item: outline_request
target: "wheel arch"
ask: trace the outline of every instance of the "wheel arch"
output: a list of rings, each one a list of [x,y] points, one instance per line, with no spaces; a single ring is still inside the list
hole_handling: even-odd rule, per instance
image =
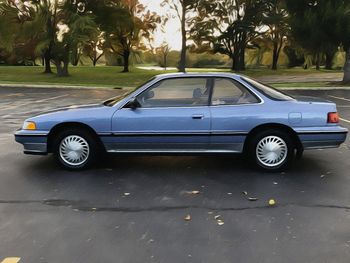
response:
[[[61,132],[68,129],[82,129],[89,132],[94,138],[96,142],[100,148],[101,149],[105,150],[104,145],[94,129],[90,126],[84,123],[78,122],[64,122],[56,125],[51,129],[48,135],[48,142],[47,140],[48,146],[48,152],[52,153],[53,151],[54,142],[57,135]]]
[[[250,131],[247,136],[244,143],[244,147],[243,151],[246,152],[248,148],[249,143],[252,139],[255,136],[259,133],[263,131],[273,129],[283,131],[290,135],[293,141],[298,154],[302,154],[303,150],[303,147],[299,137],[295,131],[289,126],[283,124],[277,123],[265,123],[267,124],[262,124],[257,126]]]

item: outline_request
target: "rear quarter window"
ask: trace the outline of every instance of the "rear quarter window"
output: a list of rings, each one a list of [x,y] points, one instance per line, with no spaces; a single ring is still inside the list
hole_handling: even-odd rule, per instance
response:
[[[265,84],[263,84],[255,80],[249,79],[245,77],[241,77],[242,80],[253,87],[254,88],[259,92],[266,96],[268,98],[272,100],[279,101],[289,101],[294,100],[294,98],[272,87]]]

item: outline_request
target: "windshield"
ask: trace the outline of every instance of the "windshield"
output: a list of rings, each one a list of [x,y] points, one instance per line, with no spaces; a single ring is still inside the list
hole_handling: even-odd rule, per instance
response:
[[[273,100],[282,101],[288,101],[293,100],[293,97],[290,96],[270,86],[251,79],[245,78],[247,77],[242,77],[242,80],[254,87],[255,89],[267,97]]]
[[[114,105],[121,100],[125,98],[135,91],[143,86],[147,83],[155,79],[155,77],[152,78],[146,82],[140,85],[134,89],[129,90],[124,93],[120,95],[107,100],[103,102],[103,105],[108,106],[110,107]]]

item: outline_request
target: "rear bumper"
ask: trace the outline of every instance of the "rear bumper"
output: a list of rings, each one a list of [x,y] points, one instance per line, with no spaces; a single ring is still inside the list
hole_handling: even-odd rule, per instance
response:
[[[296,129],[297,133],[304,149],[304,150],[319,149],[336,148],[340,146],[340,145],[344,143],[347,137],[348,129],[344,128],[340,126],[331,126],[327,127],[323,127],[318,129],[312,128],[314,129],[304,129],[306,128]]]
[[[31,131],[18,130],[15,134],[15,141],[23,145],[25,154],[44,155],[48,154],[47,143],[47,137],[48,133],[44,132],[35,131]]]

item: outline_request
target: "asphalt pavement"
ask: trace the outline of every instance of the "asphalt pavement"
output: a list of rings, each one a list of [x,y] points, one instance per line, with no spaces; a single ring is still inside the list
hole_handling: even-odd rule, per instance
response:
[[[61,169],[50,156],[30,156],[22,154],[22,146],[14,142],[13,131],[20,127],[25,118],[50,109],[76,104],[95,103],[120,94],[121,90],[34,89],[32,88],[0,88],[0,262],[6,259],[25,263],[52,262],[123,262],[127,263],[144,262],[270,262],[350,262],[350,139],[338,149],[306,151],[302,160],[296,162],[287,172],[274,174],[260,172],[250,168],[242,157],[190,157],[123,157],[111,156],[93,169],[81,172],[69,172]],[[323,97],[335,101],[342,118],[342,125],[350,129],[350,90],[325,91],[287,91],[294,94]],[[277,204],[271,208],[268,204],[269,199],[274,199]]]

